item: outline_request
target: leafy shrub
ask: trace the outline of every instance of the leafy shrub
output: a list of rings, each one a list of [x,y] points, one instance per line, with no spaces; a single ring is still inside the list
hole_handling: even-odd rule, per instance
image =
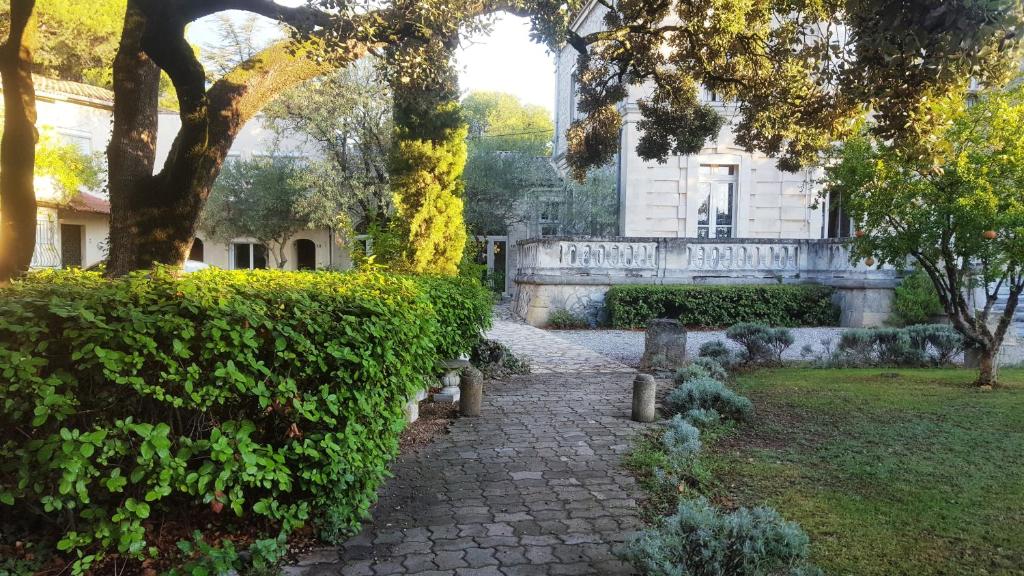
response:
[[[438,327],[435,339],[435,347],[442,360],[454,359],[471,352],[481,339],[483,332],[490,327],[492,318],[493,296],[478,280],[464,276],[411,276],[410,278],[420,289],[431,303],[438,321]]]
[[[502,378],[515,374],[529,374],[531,370],[528,360],[517,356],[503,344],[495,340],[483,339],[474,348],[470,356],[471,363],[481,371],[486,378]]]
[[[932,317],[943,313],[943,308],[932,280],[925,271],[918,269],[904,279],[894,290],[893,311],[896,320],[903,325],[909,325],[926,323]]]
[[[643,328],[653,318],[678,318],[684,325],[698,327],[721,327],[743,322],[757,321],[780,326],[819,326],[838,324],[838,310],[832,302],[832,288],[815,285],[765,285],[743,286],[722,285],[716,286],[693,285],[663,286],[634,285],[630,286],[613,286],[606,295],[605,301],[612,327],[620,328]]]
[[[192,576],[202,574],[217,575],[235,572],[242,576],[278,576],[281,572],[281,565],[288,550],[286,538],[282,534],[276,538],[257,540],[250,545],[246,554],[241,554],[230,540],[224,540],[218,548],[206,542],[202,533],[196,530],[191,541],[179,541],[177,545],[181,553],[189,560],[179,567],[169,571],[167,576]]]
[[[689,381],[679,386],[668,395],[665,400],[666,406],[673,414],[684,414],[694,409],[713,409],[723,416],[735,420],[745,420],[753,414],[753,406],[750,400],[729,389],[719,381],[708,378],[703,378]]]
[[[223,512],[278,534],[313,519],[337,534],[356,527],[375,499],[404,425],[402,408],[409,396],[423,387],[436,362],[471,341],[491,314],[459,280],[417,280],[385,275],[374,269],[349,273],[230,272],[211,269],[178,278],[165,269],[112,280],[81,271],[41,272],[0,292],[0,534],[37,543],[40,552],[58,549],[78,561],[78,571],[109,552],[140,559],[153,553],[143,522],[187,516],[205,524]],[[449,300],[433,304],[426,293]]]
[[[676,513],[666,519],[657,527],[643,532],[628,545],[626,556],[642,573],[651,576],[810,576],[824,574],[808,563],[809,539],[796,523],[785,521],[775,510],[765,507],[750,509],[742,508],[730,513],[718,511],[704,498],[681,502]]]
[[[684,418],[699,428],[717,425],[721,422],[721,416],[715,409],[691,409],[685,413]]]
[[[698,352],[698,356],[702,358],[709,358],[715,360],[723,367],[732,365],[733,354],[726,343],[720,339],[716,339],[705,343],[701,345]]]
[[[743,361],[753,364],[778,364],[782,362],[782,355],[796,340],[787,328],[772,328],[763,324],[749,323],[742,323],[731,326],[726,332],[727,337],[743,346],[744,350]]]
[[[590,324],[587,319],[579,315],[573,313],[567,310],[557,310],[549,315],[548,322],[549,327],[555,329],[582,329],[589,328]]]
[[[662,437],[662,444],[672,458],[686,458],[695,456],[701,450],[700,431],[680,415],[677,415],[667,423],[668,429]]]
[[[712,377],[709,371],[702,366],[692,363],[677,370],[674,376],[674,381],[678,386],[692,380],[701,379],[706,379]]]
[[[699,357],[693,361],[692,365],[697,366],[704,369],[711,378],[722,381],[726,380],[728,377],[728,373],[722,364],[713,358],[705,357]]]

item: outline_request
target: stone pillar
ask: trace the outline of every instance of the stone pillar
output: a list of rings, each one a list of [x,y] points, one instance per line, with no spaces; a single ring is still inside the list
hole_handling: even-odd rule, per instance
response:
[[[480,415],[481,409],[483,382],[483,376],[481,372],[473,367],[469,367],[462,372],[460,388],[460,398],[459,402],[460,410],[460,415],[468,417],[476,417]]]
[[[686,330],[678,320],[668,319],[653,319],[648,325],[645,341],[645,348],[641,363],[641,368],[648,369],[652,368],[673,370],[681,367],[685,364],[686,350]]]
[[[657,387],[656,382],[651,375],[643,374],[638,374],[635,378],[633,385],[632,406],[631,418],[635,421],[648,423],[653,422],[656,418],[655,405],[656,391]]]

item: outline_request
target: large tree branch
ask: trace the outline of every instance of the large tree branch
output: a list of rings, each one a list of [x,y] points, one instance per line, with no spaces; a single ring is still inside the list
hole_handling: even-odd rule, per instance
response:
[[[239,10],[253,13],[288,24],[301,30],[307,30],[318,27],[325,27],[331,24],[331,17],[327,12],[315,9],[307,5],[291,6],[282,5],[270,0],[179,0],[175,9],[187,23],[225,10]]]

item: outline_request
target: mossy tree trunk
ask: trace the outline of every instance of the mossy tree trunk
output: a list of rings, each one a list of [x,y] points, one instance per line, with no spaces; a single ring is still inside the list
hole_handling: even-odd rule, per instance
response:
[[[111,203],[111,244],[107,275],[118,276],[157,264],[180,266],[187,257],[203,208],[237,133],[264,105],[283,90],[328,71],[327,65],[306,56],[304,48],[288,39],[269,46],[207,88],[205,71],[184,35],[185,25],[200,17],[229,7],[230,2],[158,2],[154,0],[134,0],[130,1],[121,44],[114,68],[114,129],[108,153]],[[153,174],[156,158],[157,101],[160,70],[165,71],[172,80],[180,105],[181,125],[161,172]],[[253,2],[243,8],[265,8],[266,14],[281,16],[290,10],[270,2]],[[350,52],[331,64],[358,59],[366,52],[366,45],[352,45]]]
[[[10,0],[10,29],[8,38],[0,48],[0,77],[3,83],[4,115],[3,135],[0,144],[0,285],[28,271],[35,247],[37,213],[34,180],[35,146],[37,141],[35,92],[32,76],[33,51],[35,38],[34,0]]]

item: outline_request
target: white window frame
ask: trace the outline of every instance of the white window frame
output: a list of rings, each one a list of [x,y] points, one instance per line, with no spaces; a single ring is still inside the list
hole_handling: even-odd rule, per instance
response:
[[[731,185],[730,194],[731,200],[730,212],[731,222],[727,225],[731,234],[720,238],[737,238],[737,209],[739,198],[739,179],[740,165],[731,163],[703,163],[699,164],[698,185],[696,191],[697,198],[695,204],[698,211],[693,212],[697,231],[696,235],[700,238],[700,229],[705,226],[708,230],[708,239],[719,238],[717,231],[720,226],[716,220],[718,209],[713,191],[709,196],[709,202],[708,225],[702,225],[697,222],[699,207],[704,198],[701,190],[703,184],[724,184]],[[731,174],[715,174],[713,168],[731,168]],[[712,173],[705,175],[704,168],[710,168]]]
[[[260,242],[254,241],[234,241],[230,243],[230,264],[232,270],[254,270],[254,247],[259,246],[263,246],[266,254],[267,264],[266,269],[270,269],[270,255],[268,247]],[[236,259],[236,246],[241,245],[249,245],[249,261],[247,267],[238,267]]]
[[[74,146],[82,153],[88,155],[93,154],[93,141],[92,134],[85,130],[69,128],[58,128],[57,133],[63,142]]]

